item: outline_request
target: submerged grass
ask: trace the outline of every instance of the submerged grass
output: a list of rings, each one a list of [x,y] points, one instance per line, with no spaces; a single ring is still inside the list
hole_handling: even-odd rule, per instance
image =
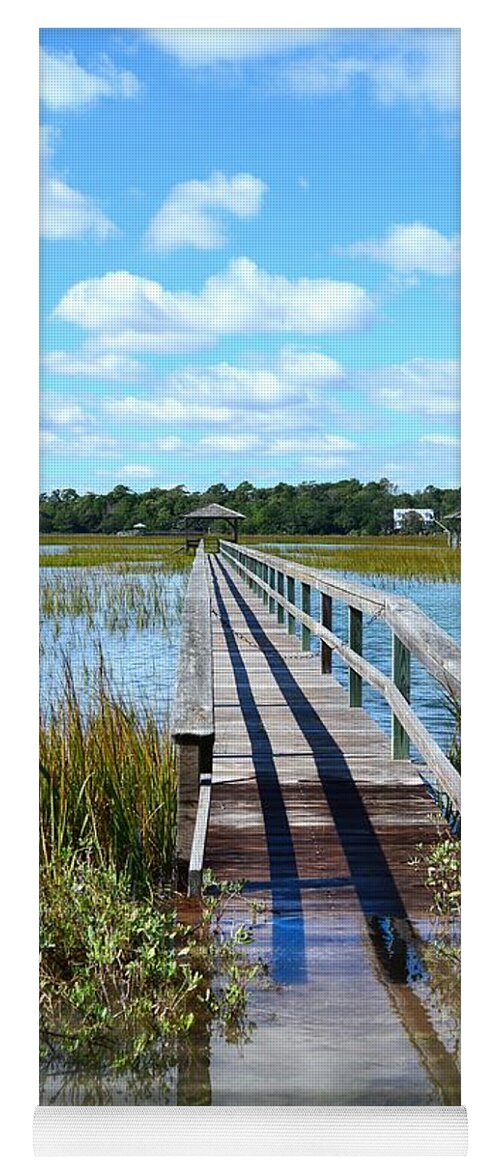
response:
[[[95,535],[55,534],[41,534],[40,543],[44,551],[40,553],[40,566],[45,567],[72,567],[85,568],[105,566],[121,574],[137,570],[141,565],[149,569],[154,566],[158,570],[179,572],[189,569],[192,563],[192,555],[185,553],[182,542],[182,536],[175,538],[147,537],[149,538]],[[46,552],[51,546],[63,547],[65,552]]]
[[[63,618],[83,619],[88,630],[102,628],[111,632],[120,631],[124,632],[133,627],[140,630],[155,626],[168,637],[175,632],[181,617],[187,576],[182,576],[173,589],[168,575],[156,567],[150,568],[148,573],[139,575],[136,566],[128,566],[129,571],[123,578],[104,568],[86,572],[76,568],[54,569],[40,580],[40,616],[58,623]]]

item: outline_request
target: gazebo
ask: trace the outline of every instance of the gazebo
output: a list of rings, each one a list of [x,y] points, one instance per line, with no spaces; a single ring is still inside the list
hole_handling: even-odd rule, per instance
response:
[[[184,517],[185,550],[196,547],[201,539],[210,531],[210,521],[224,521],[229,525],[232,531],[233,542],[238,543],[238,521],[244,518],[244,514],[215,503],[200,507]],[[202,528],[197,525],[196,529],[191,528],[192,522],[202,522]],[[204,527],[203,522],[208,522]]]

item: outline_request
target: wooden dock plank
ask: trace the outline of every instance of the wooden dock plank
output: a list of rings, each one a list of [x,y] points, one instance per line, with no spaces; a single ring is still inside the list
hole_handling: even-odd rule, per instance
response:
[[[402,912],[412,918],[429,906],[429,894],[409,863],[418,842],[435,840],[436,832],[432,817],[437,811],[413,762],[391,760],[389,739],[362,708],[349,708],[348,693],[332,675],[321,675],[319,656],[301,650],[301,644],[239,579],[212,557],[214,585],[213,625],[215,726],[212,802],[205,863],[222,878],[270,881],[271,876],[299,880],[350,880],[359,895],[370,886],[373,906],[404,904]]]

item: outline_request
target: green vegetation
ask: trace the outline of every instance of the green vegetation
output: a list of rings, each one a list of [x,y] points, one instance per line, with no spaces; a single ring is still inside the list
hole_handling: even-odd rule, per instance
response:
[[[42,533],[74,533],[111,534],[132,529],[135,524],[144,524],[150,532],[177,529],[185,515],[202,505],[215,502],[243,513],[242,533],[335,534],[378,535],[393,532],[393,508],[431,508],[439,520],[460,508],[460,491],[453,489],[441,489],[430,485],[420,492],[401,492],[386,479],[362,485],[356,478],[335,482],[308,482],[294,486],[282,482],[270,488],[257,488],[246,480],[230,491],[223,483],[215,484],[202,493],[188,492],[183,484],[169,489],[153,488],[143,493],[135,493],[124,485],[118,485],[108,494],[87,493],[81,496],[73,489],[56,490],[40,496],[40,529]]]
[[[156,890],[144,892],[140,899],[133,896],[126,873],[118,874],[113,866],[96,865],[63,855],[42,870],[40,889],[40,978],[42,1063],[47,1066],[62,1059],[87,1070],[105,1068],[147,1071],[165,1068],[175,1062],[177,1041],[195,1030],[200,1020],[216,1022],[230,1041],[245,1038],[248,984],[260,973],[260,965],[249,964],[244,951],[250,937],[248,929],[239,926],[225,939],[218,925],[222,908],[234,889],[228,886],[201,904],[195,924],[182,924],[170,899]]]
[[[128,565],[127,574],[120,577],[109,568],[86,572],[78,568],[55,569],[40,581],[40,615],[58,625],[62,618],[83,618],[87,630],[97,629],[124,632],[132,627],[142,630],[154,625],[168,638],[177,630],[181,615],[184,597],[184,588],[187,576],[172,589],[170,577],[156,567],[148,567],[147,577],[138,575],[137,565]]]
[[[460,871],[461,849],[460,839],[452,834],[447,828],[443,828],[440,821],[439,833],[435,843],[425,849],[421,842],[416,846],[417,854],[409,860],[409,865],[425,871],[425,884],[432,896],[430,910],[437,915],[450,917],[457,916],[460,911]]]
[[[52,571],[42,590],[42,616],[57,636],[51,649],[62,677],[57,702],[40,716],[40,1014],[42,1069],[102,1071],[112,1069],[159,1077],[176,1061],[177,1047],[201,1027],[210,1028],[214,1022],[229,1040],[244,1040],[247,1031],[247,986],[261,970],[244,955],[251,935],[244,925],[227,936],[220,929],[221,912],[234,887],[206,890],[195,911],[195,922],[183,923],[183,901],[175,894],[176,757],[166,729],[144,703],[137,709],[113,692],[99,637],[104,629],[125,630],[130,621],[142,627],[154,622],[168,634],[172,617],[179,612],[184,589],[164,590],[164,574],[154,570],[146,594],[140,581],[93,569]],[[85,666],[85,694],[80,696],[67,652],[58,644],[58,622],[67,617],[65,646],[71,646],[83,622],[94,631],[95,646],[90,650],[97,663],[90,679]]]
[[[123,575],[133,572],[181,572],[190,568],[192,560],[179,545],[179,538],[150,537],[146,538],[136,537],[111,536],[60,533],[43,536],[43,547],[57,546],[62,545],[66,550],[62,553],[43,552],[40,556],[40,566],[56,568],[71,567],[84,569],[101,566],[106,566],[112,572]]]
[[[460,550],[449,548],[441,542],[432,537],[420,539],[420,543],[413,537],[413,547],[403,542],[398,536],[382,543],[383,539],[378,537],[376,546],[356,541],[351,548],[327,549],[310,549],[305,542],[287,554],[291,559],[315,568],[354,572],[359,574],[390,575],[447,581],[457,580],[460,576]]]
[[[84,716],[76,691],[69,663],[65,663],[65,686],[59,705],[40,723],[40,829],[42,865],[47,868],[62,858],[70,868],[83,859],[126,876],[132,888],[144,890],[155,884],[171,882],[176,812],[176,780],[174,755],[166,732],[160,730],[152,714],[125,708],[117,697],[112,697],[101,658],[97,691],[92,707]]]

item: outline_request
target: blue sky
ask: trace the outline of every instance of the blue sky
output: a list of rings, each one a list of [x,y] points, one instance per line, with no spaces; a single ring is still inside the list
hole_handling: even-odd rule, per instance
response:
[[[103,492],[121,482],[136,490],[184,483],[189,490],[249,479],[255,484],[386,477],[402,488],[459,484],[459,235],[458,34],[450,29],[233,30],[49,29],[41,34],[41,478],[43,490],[66,487]]]

